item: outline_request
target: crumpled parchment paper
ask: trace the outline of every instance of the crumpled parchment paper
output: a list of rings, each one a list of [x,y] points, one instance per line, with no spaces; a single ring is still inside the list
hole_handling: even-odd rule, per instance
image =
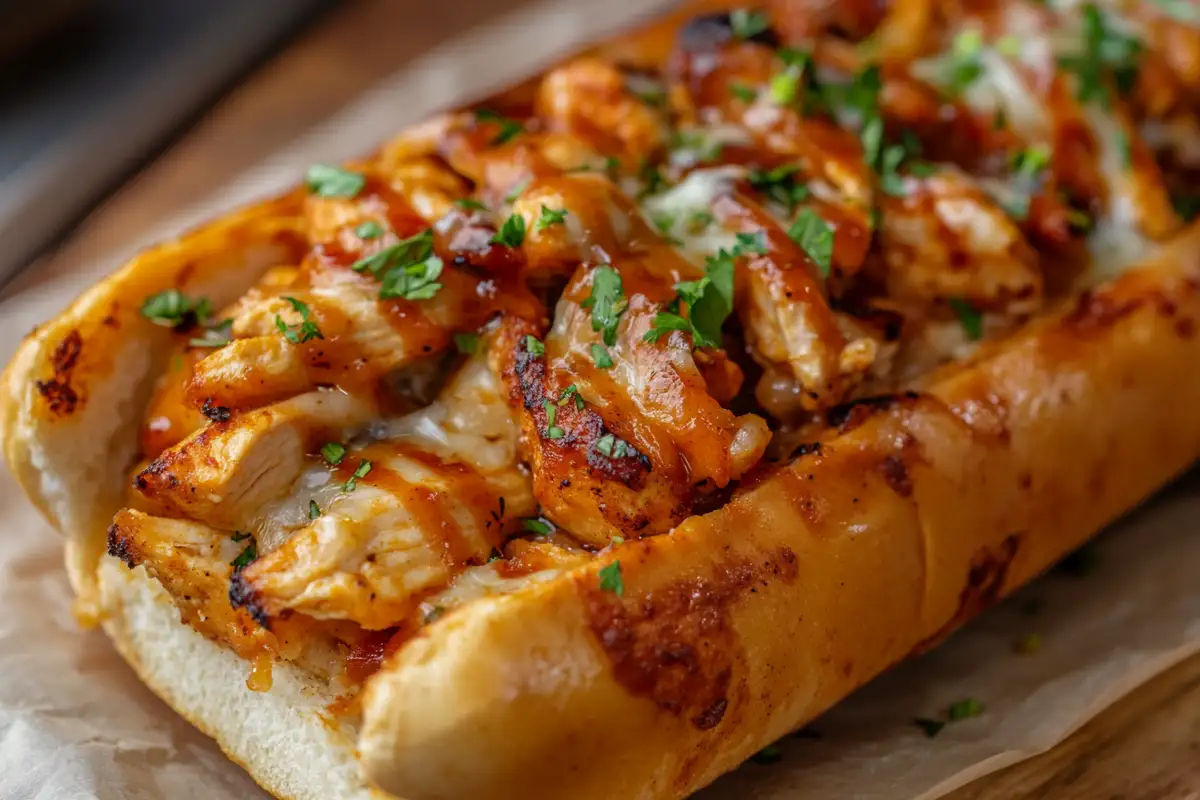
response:
[[[750,763],[699,794],[706,800],[742,798],[931,798],[1053,746],[1117,698],[1200,649],[1200,476],[1188,477],[1100,538],[1094,572],[1084,577],[1052,573],[977,620],[934,652],[906,663],[864,688],[811,726],[808,734],[779,742],[780,761],[769,765]],[[61,539],[28,504],[7,472],[0,471],[0,798],[59,800],[102,798],[241,800],[266,796],[251,779],[140,684],[100,631],[81,632],[70,612],[71,594],[61,562]],[[7,362],[25,331],[62,308],[78,292],[137,248],[258,195],[270,193],[297,180],[309,162],[334,160],[370,150],[391,133],[441,106],[500,87],[570,48],[666,3],[608,0],[535,4],[488,31],[467,31],[463,38],[422,58],[339,117],[223,191],[163,225],[149,238],[53,281],[24,281],[25,289],[0,301],[0,362]],[[984,704],[981,716],[949,725],[933,740],[911,723],[915,717],[937,717],[951,702],[972,697]],[[1022,656],[1013,645],[1033,633],[1042,638],[1039,651]]]

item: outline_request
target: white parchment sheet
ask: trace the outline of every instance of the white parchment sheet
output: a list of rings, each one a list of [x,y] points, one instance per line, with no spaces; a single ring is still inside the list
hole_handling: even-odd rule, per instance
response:
[[[1095,570],[1085,577],[1051,574],[978,620],[933,653],[902,665],[856,694],[813,725],[820,738],[789,737],[780,743],[781,760],[769,765],[749,764],[700,794],[706,800],[742,798],[933,798],[979,776],[1051,747],[1117,698],[1200,648],[1200,475],[1186,479],[1100,538]],[[0,798],[63,800],[90,798],[241,800],[266,796],[244,773],[140,684],[100,631],[80,632],[70,612],[71,595],[61,563],[61,540],[25,501],[8,472],[0,471]],[[582,2],[534,5],[488,31],[467,31],[461,40],[412,64],[346,113],[212,198],[206,198],[183,217],[165,221],[155,235],[167,236],[215,212],[294,182],[308,164],[366,152],[387,135],[438,107],[497,87],[526,73],[553,55],[649,10],[654,2]],[[58,311],[78,292],[145,242],[129,242],[128,252],[109,254],[55,282],[37,282],[0,302],[0,361],[7,362],[25,331]],[[952,702],[969,697],[983,702],[982,715],[950,725],[931,740],[912,724],[914,716],[935,717]],[[1042,637],[1039,651],[1022,656],[1013,644],[1032,633]]]

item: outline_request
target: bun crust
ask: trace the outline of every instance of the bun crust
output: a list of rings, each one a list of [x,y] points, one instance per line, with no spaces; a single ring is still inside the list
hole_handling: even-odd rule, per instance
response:
[[[1153,264],[1082,296],[1055,316],[933,378],[923,392],[850,408],[838,433],[718,511],[688,520],[671,534],[621,546],[624,597],[600,590],[598,573],[609,557],[549,584],[469,606],[408,644],[368,686],[361,749],[367,773],[379,786],[411,800],[463,797],[681,797],[708,783],[911,653],[931,646],[985,607],[1021,586],[1200,457],[1200,381],[1189,367],[1200,355],[1195,329],[1200,310],[1200,228],[1195,228]]]

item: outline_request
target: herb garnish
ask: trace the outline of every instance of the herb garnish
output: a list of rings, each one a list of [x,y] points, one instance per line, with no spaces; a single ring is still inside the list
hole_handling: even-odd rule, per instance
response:
[[[565,218],[569,212],[565,209],[557,210],[551,209],[542,204],[540,215],[534,226],[534,231],[541,231],[553,225],[560,225],[565,224]]]
[[[525,337],[525,345],[528,353],[536,357],[544,356],[545,352],[545,347],[543,342],[530,334]]]
[[[1014,154],[1010,163],[1013,174],[1012,186],[1015,195],[1005,208],[1016,220],[1021,221],[1027,218],[1032,197],[1039,189],[1043,171],[1049,166],[1051,154],[1049,148],[1044,145],[1036,145]]]
[[[573,397],[577,410],[582,410],[584,407],[584,401],[582,397],[579,393],[578,388],[576,384],[571,384],[562,391],[557,402],[560,407],[566,405]]]
[[[565,434],[564,430],[555,424],[557,415],[558,407],[553,401],[548,400],[544,402],[543,407],[546,414],[546,425],[547,423],[546,436],[549,439],[557,439],[562,438]]]
[[[599,570],[597,574],[599,578],[599,587],[602,591],[614,593],[618,596],[623,596],[624,592],[624,585],[620,561],[614,561]]]
[[[320,516],[322,512],[315,500],[310,499],[308,511],[308,520],[314,520]]]
[[[143,316],[158,325],[166,327],[182,328],[201,322],[211,314],[211,303],[207,297],[200,297],[192,301],[178,290],[173,288],[156,293],[145,298],[140,310]]]
[[[466,355],[474,355],[479,352],[480,338],[477,333],[469,332],[457,333],[453,335],[453,341],[459,353]]]
[[[794,212],[797,205],[808,198],[809,191],[806,185],[797,179],[798,167],[788,164],[765,170],[752,169],[747,174],[747,179],[752,187],[764,193],[766,197],[777,202],[786,208],[789,215]]]
[[[350,478],[343,485],[343,490],[349,492],[355,490],[358,480],[365,477],[371,472],[373,465],[371,461],[363,459]]]
[[[804,209],[788,230],[788,235],[817,267],[821,277],[828,278],[830,274],[834,247],[834,233],[831,227],[818,215],[810,209]]]
[[[770,29],[770,21],[767,15],[759,10],[735,9],[730,12],[730,26],[735,37],[744,40],[748,40]]]
[[[490,242],[504,245],[511,248],[519,248],[523,243],[526,232],[526,226],[524,218],[517,214],[512,214],[504,222],[498,232],[491,237]]]
[[[607,345],[615,345],[617,328],[621,315],[627,306],[627,302],[623,295],[622,280],[620,274],[609,265],[599,265],[592,271],[592,282],[590,294],[581,304],[581,308],[590,308],[592,312],[592,329],[601,333],[603,342]]]
[[[596,367],[600,369],[608,369],[613,367],[614,363],[607,349],[602,345],[597,343],[593,343],[590,348],[591,356]]]
[[[731,83],[728,87],[730,94],[736,98],[748,104],[754,103],[758,96],[757,90],[744,84],[738,83]]]
[[[377,238],[383,234],[384,230],[380,223],[374,220],[368,220],[359,224],[355,229],[355,234],[360,238],[364,240],[371,240]]]
[[[973,307],[970,302],[963,298],[954,297],[947,299],[947,302],[958,318],[970,341],[977,341],[983,337],[983,320],[982,313]]]
[[[498,126],[498,131],[489,142],[489,146],[496,146],[509,141],[524,131],[524,126],[519,122],[488,109],[477,109],[474,116],[478,122],[493,123]]]
[[[659,311],[653,321],[651,329],[644,334],[643,339],[653,343],[673,329],[692,333],[694,347],[720,347],[722,342],[721,327],[733,309],[734,275],[734,258],[747,253],[741,240],[732,253],[722,250],[706,259],[705,276],[697,280],[681,282],[675,286],[677,294],[665,311]],[[680,312],[685,304],[687,308],[687,319]],[[753,240],[756,247],[762,245],[761,241]]]
[[[947,710],[947,714],[949,721],[953,722],[975,717],[979,716],[983,710],[982,702],[974,698],[965,698],[951,704]]]
[[[552,523],[540,517],[535,517],[531,518],[523,518],[521,521],[523,530],[542,536],[547,536],[553,533],[555,529]]]
[[[472,210],[487,211],[489,210],[487,206],[478,200],[471,198],[461,198],[454,201],[456,205],[466,210]]]
[[[346,448],[343,444],[336,442],[328,442],[320,448],[321,455],[329,465],[336,466],[340,464],[346,453]]]
[[[323,197],[355,197],[365,187],[365,178],[362,174],[342,169],[336,166],[317,164],[309,168],[306,175],[306,187],[311,194]]]
[[[1109,85],[1110,80],[1120,95],[1127,94],[1136,82],[1142,46],[1138,39],[1124,34],[1109,26],[1104,14],[1095,4],[1089,2],[1082,6],[1084,49],[1082,53],[1061,58],[1059,65],[1075,73],[1077,81],[1076,95],[1081,104],[1095,101],[1107,108],[1112,101]]]
[[[275,326],[286,340],[294,344],[301,344],[314,339],[324,339],[323,335],[315,322],[310,319],[311,310],[307,304],[287,295],[281,298],[289,303],[292,307],[301,317],[301,323],[297,325],[288,325],[279,314],[275,315]]]
[[[613,459],[620,459],[632,454],[633,448],[623,440],[610,433],[608,433],[598,438],[594,445],[595,449],[601,454]]]
[[[243,569],[258,558],[256,541],[252,534],[239,532],[235,531],[232,540],[236,542],[249,538],[249,542],[239,555],[231,562],[231,566],[236,570]]]

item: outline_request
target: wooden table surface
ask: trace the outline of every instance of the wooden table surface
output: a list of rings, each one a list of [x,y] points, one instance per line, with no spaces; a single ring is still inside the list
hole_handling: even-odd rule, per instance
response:
[[[190,129],[71,232],[58,247],[16,283],[40,280],[72,269],[89,258],[140,238],[148,228],[222,185],[322,119],[326,119],[374,83],[423,50],[453,34],[460,19],[494,15],[518,4],[516,0],[481,2],[470,0],[440,0],[436,3],[362,0],[339,6],[258,68],[217,103]],[[1200,657],[1182,664],[1124,699],[1052,751],[983,779],[950,795],[955,800],[1008,800],[1012,798],[1095,798],[1099,800],[1167,800],[1200,799]],[[378,31],[404,29],[405,36],[381,37]]]

